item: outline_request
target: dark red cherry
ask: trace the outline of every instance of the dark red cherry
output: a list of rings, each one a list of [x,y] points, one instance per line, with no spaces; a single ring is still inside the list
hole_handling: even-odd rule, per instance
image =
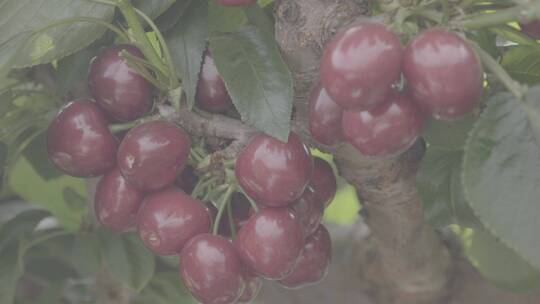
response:
[[[246,265],[260,276],[267,279],[274,280],[284,279],[293,269],[297,262],[304,244],[304,239],[301,228],[294,216],[287,208],[266,208],[261,210],[250,218],[246,224],[239,231],[235,243],[240,256]]]
[[[299,260],[292,274],[278,283],[290,289],[295,289],[318,283],[326,276],[330,262],[332,249],[330,236],[326,228],[321,224],[316,231],[307,240]]]
[[[233,224],[236,232],[247,222],[251,215],[251,206],[247,198],[243,194],[239,193],[234,193],[232,196],[230,201],[233,221]],[[227,210],[226,210],[220,222],[219,232],[221,235],[229,237],[232,236],[231,226]]]
[[[540,20],[536,20],[526,23],[520,23],[520,27],[523,33],[534,39],[540,39]]]
[[[402,57],[402,46],[398,37],[383,24],[374,22],[358,22],[339,31],[327,46],[321,60],[320,73],[321,80],[330,97],[343,108],[350,109],[369,109],[383,102],[391,89],[391,85],[398,80],[400,76]]]
[[[109,131],[106,118],[97,105],[91,99],[80,99],[69,103],[62,108],[49,126],[47,133],[47,147],[49,159],[60,169],[70,175],[78,177],[92,177],[104,174],[113,168],[116,162],[115,157],[118,143],[116,139]]]
[[[160,255],[172,255],[180,253],[185,243],[190,239],[196,235],[209,232],[211,227],[211,218],[208,209],[199,201],[186,194],[179,189],[173,187],[149,194],[144,200],[137,217],[137,226],[140,237],[148,248]]]
[[[201,234],[194,237],[186,244],[181,253],[180,264],[180,268],[181,276],[186,287],[197,300],[204,304],[229,304],[236,303],[242,294],[245,286],[243,266],[239,258],[231,241],[220,236],[208,234]]]
[[[256,0],[217,0],[218,3],[225,6],[246,6],[256,2]]]
[[[162,121],[153,121],[141,124],[130,130],[123,139],[118,150],[117,160],[119,168],[126,179],[137,187],[143,190],[156,190],[171,185],[180,171],[182,170],[188,158],[191,145],[191,141],[187,134],[180,128],[171,123]]]
[[[197,86],[196,101],[198,106],[210,112],[222,112],[232,105],[232,102],[222,78],[218,72],[213,59],[207,51],[204,58],[204,59]]]
[[[323,144],[330,145],[336,144],[344,139],[341,128],[342,113],[343,109],[330,98],[324,88],[321,84],[318,84],[311,92],[309,100],[310,109],[309,116],[309,126],[311,135],[319,142]]]
[[[449,120],[455,119],[468,113],[478,106],[483,90],[483,70],[479,58],[465,40],[455,33],[441,29],[430,29],[422,32],[414,38],[407,48],[404,57],[403,71],[413,99],[423,110],[438,119]]]
[[[306,237],[312,234],[318,227],[323,217],[324,211],[325,206],[323,201],[316,194],[315,190],[309,184],[305,190],[301,197],[294,203],[289,207],[291,211],[295,216],[302,229],[304,237]]]
[[[386,156],[398,154],[404,151],[412,145],[419,136],[423,127],[424,118],[422,114],[406,95],[396,93],[392,93],[386,102],[369,111],[345,111],[343,118],[342,125],[345,136],[349,142],[363,154],[367,156]]]
[[[97,186],[95,194],[95,209],[96,217],[102,225],[116,232],[124,232],[135,226],[137,213],[140,207],[144,197],[143,193],[138,189],[127,182],[121,174],[119,169],[115,168],[101,178]]]
[[[198,181],[198,177],[195,173],[193,166],[189,165],[186,165],[185,167],[177,177],[175,182],[176,186],[177,186],[185,192],[189,194],[191,194],[195,187]]]
[[[262,280],[249,270],[245,270],[244,279],[246,284],[243,292],[237,303],[242,304],[247,303],[251,303],[257,296],[262,286]]]
[[[131,68],[130,68],[126,59],[121,56],[122,50],[132,55],[142,59],[144,54],[135,46],[123,44],[110,47],[105,49],[96,57],[91,61],[89,76],[89,83],[92,94],[100,106],[104,109],[114,118],[121,121],[129,121],[140,117],[150,110],[152,102],[152,88],[150,83]]]
[[[329,163],[325,160],[319,157],[314,157],[314,168],[312,176],[310,183],[311,187],[314,189],[315,193],[324,204],[325,208],[331,203],[336,193],[337,189],[337,182],[332,168]]]
[[[291,132],[287,143],[282,142],[272,137],[262,133],[255,135],[237,158],[235,171],[238,182],[245,192],[257,202],[272,207],[285,206],[298,199],[303,192],[312,174],[313,162],[310,152],[297,135]]]

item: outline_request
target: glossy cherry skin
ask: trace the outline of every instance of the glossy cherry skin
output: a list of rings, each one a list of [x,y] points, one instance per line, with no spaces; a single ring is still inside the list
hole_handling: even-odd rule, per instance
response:
[[[207,208],[199,201],[186,194],[179,189],[171,187],[150,194],[145,198],[137,216],[137,226],[140,238],[149,249],[158,254],[163,255],[172,255],[180,253],[186,242],[196,235],[209,232],[211,228],[211,217]]]
[[[143,58],[142,52],[136,47],[132,45],[123,44],[110,47],[101,51],[99,55],[92,60],[89,73],[89,84],[92,94],[100,106],[110,115],[114,118],[121,121],[130,121],[139,118],[150,110],[152,103],[152,86],[148,81],[128,66],[127,60],[120,55],[123,50],[136,57]]]
[[[304,246],[304,239],[301,228],[294,216],[287,208],[264,208],[250,218],[248,221],[239,231],[235,242],[237,250],[244,263],[253,271],[262,277],[271,280],[277,280],[285,278],[294,268]]]
[[[105,227],[119,233],[129,230],[135,226],[137,213],[143,201],[144,195],[140,190],[128,183],[121,174],[119,169],[115,168],[101,178],[97,186],[95,194],[95,214],[100,223]]]
[[[344,139],[341,128],[342,113],[343,109],[332,100],[324,88],[321,84],[317,84],[311,92],[309,99],[309,129],[312,136],[319,142],[323,144],[330,145],[336,144]]]
[[[111,133],[108,128],[106,118],[97,105],[91,99],[80,99],[69,103],[62,108],[49,126],[47,133],[47,147],[49,159],[61,170],[72,176],[79,177],[94,177],[104,174],[113,168],[116,162],[115,157],[118,144],[116,139]]]
[[[248,272],[244,274],[244,279],[246,284],[243,292],[237,303],[241,304],[246,303],[251,303],[257,296],[262,287],[262,280],[254,274],[249,271],[246,271]]]
[[[385,101],[392,84],[398,80],[400,76],[403,49],[399,38],[383,24],[374,22],[358,22],[338,32],[327,46],[321,60],[320,71],[321,80],[330,97],[344,109],[369,109]]]
[[[246,6],[256,2],[256,0],[217,0],[218,3],[225,6]]]
[[[130,130],[123,139],[118,150],[117,159],[118,165],[122,173],[126,179],[137,187],[143,190],[155,190],[163,188],[172,184],[180,171],[182,170],[188,158],[191,145],[191,141],[187,134],[181,129],[172,123],[161,121],[153,121],[141,124]]]
[[[331,258],[332,249],[330,236],[326,228],[321,224],[316,231],[307,239],[300,258],[292,274],[279,282],[281,285],[291,289],[295,289],[319,283],[327,274]]]
[[[194,237],[186,244],[181,253],[180,264],[180,272],[185,285],[195,298],[204,304],[229,304],[236,303],[244,291],[245,285],[243,272],[244,268],[231,241],[220,236],[209,234],[201,234]]]
[[[335,175],[333,170],[329,163],[325,160],[319,157],[314,157],[314,168],[311,181],[310,182],[311,187],[315,190],[315,193],[324,204],[325,208],[331,203],[336,193],[337,189],[337,183]]]
[[[378,157],[396,155],[408,149],[416,140],[420,135],[424,121],[423,115],[407,96],[399,93],[392,93],[385,103],[369,111],[345,111],[343,118],[342,125],[345,136],[350,143],[364,155]]]
[[[197,175],[195,173],[193,166],[189,165],[186,165],[185,167],[180,173],[177,177],[175,183],[178,187],[188,194],[191,194],[195,187],[199,179]]]
[[[534,39],[540,39],[540,20],[536,20],[526,23],[520,23],[520,27],[523,33]]]
[[[294,203],[289,207],[291,211],[295,216],[302,229],[304,237],[311,235],[318,227],[323,217],[325,207],[324,203],[316,194],[315,190],[309,184],[305,190],[301,197]]]
[[[229,108],[232,104],[231,98],[228,93],[223,80],[218,71],[213,59],[207,51],[204,58],[204,59],[197,86],[196,99],[197,105],[203,109],[212,112],[221,112]]]
[[[415,103],[419,105],[422,110],[430,114],[437,119],[449,120],[456,119],[472,111],[479,104],[483,89],[483,69],[478,57],[465,40],[455,33],[440,29],[431,29],[422,32],[414,38],[407,48],[404,57],[403,71],[412,97]]]
[[[237,158],[235,172],[238,182],[247,195],[259,203],[272,207],[285,206],[291,203],[300,197],[309,181],[313,168],[313,160],[309,150],[295,133],[291,132],[287,144],[262,133],[255,135]]]

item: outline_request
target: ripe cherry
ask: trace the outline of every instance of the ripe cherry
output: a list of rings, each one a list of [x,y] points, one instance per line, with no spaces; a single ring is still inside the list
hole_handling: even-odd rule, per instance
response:
[[[309,126],[311,135],[320,143],[328,145],[333,145],[344,139],[341,128],[341,122],[343,109],[332,100],[324,88],[321,84],[318,84],[311,92],[309,99],[310,110],[309,115]]]
[[[478,106],[483,90],[483,70],[479,58],[465,40],[455,33],[441,29],[431,29],[422,32],[414,38],[407,48],[404,57],[403,71],[409,86],[414,101],[425,111],[438,119],[449,120],[456,119],[471,111]]]
[[[124,232],[135,226],[137,213],[140,207],[144,197],[142,192],[135,187],[129,184],[121,174],[119,169],[115,168],[101,178],[97,186],[95,194],[95,213],[97,218],[102,225],[116,232]]]
[[[313,167],[313,161],[310,152],[297,135],[291,132],[287,143],[282,142],[277,139],[261,133],[254,136],[249,143],[237,158],[235,171],[238,182],[245,192],[252,198],[259,203],[272,207],[281,206],[285,206],[298,199],[303,192],[311,176]]]
[[[348,111],[344,112],[343,121],[343,131],[349,142],[363,154],[367,156],[387,156],[399,154],[409,148],[419,136],[421,132],[424,119],[422,115],[417,108],[406,95],[395,92],[391,94],[386,102],[369,111]]]
[[[223,80],[219,74],[213,59],[208,52],[206,52],[199,78],[197,88],[196,99],[197,105],[206,110],[212,112],[222,112],[232,105],[231,99],[228,93]]]
[[[172,255],[180,253],[185,243],[190,239],[196,235],[209,232],[211,227],[211,217],[207,208],[199,201],[186,194],[179,189],[173,187],[149,194],[144,200],[137,217],[137,226],[140,237],[148,248],[160,255]]]
[[[127,60],[120,55],[123,51],[142,59],[144,54],[136,47],[132,45],[123,44],[110,47],[105,49],[96,57],[91,61],[89,76],[89,83],[92,94],[102,108],[109,114],[116,119],[122,121],[129,121],[140,117],[150,110],[152,102],[152,88],[149,82],[130,67]]]
[[[178,187],[188,194],[191,194],[195,187],[198,181],[198,177],[195,173],[193,166],[189,165],[186,165],[185,167],[177,177],[175,183]]]
[[[194,297],[204,304],[229,304],[236,303],[243,293],[245,286],[243,266],[239,258],[231,241],[220,236],[209,234],[201,234],[194,237],[186,244],[181,253],[180,264],[180,271],[185,285]]]
[[[225,6],[246,6],[256,2],[256,0],[217,0],[218,3]]]
[[[251,303],[257,296],[262,286],[262,282],[260,278],[255,275],[255,274],[248,270],[246,270],[244,276],[245,284],[246,282],[245,288],[240,298],[239,298],[237,303],[241,304],[246,303]]]
[[[302,229],[304,237],[306,237],[312,234],[318,227],[323,217],[324,211],[325,206],[323,201],[318,197],[314,189],[309,184],[305,190],[301,197],[294,203],[289,207],[291,211],[295,216]]]
[[[130,130],[123,139],[118,150],[117,160],[119,168],[126,179],[137,187],[143,190],[156,190],[171,185],[174,181],[177,175],[183,168],[189,156],[191,141],[187,134],[181,129],[172,123],[161,121],[154,121],[141,124]]]
[[[246,265],[260,276],[267,279],[274,280],[284,279],[293,269],[297,262],[304,244],[304,239],[301,228],[294,216],[287,208],[266,208],[261,210],[250,218],[248,221],[239,231],[235,242],[238,253]]]
[[[314,157],[314,168],[312,176],[310,183],[311,187],[314,189],[315,193],[324,204],[325,209],[331,203],[336,193],[337,189],[337,182],[332,168],[329,163],[325,160],[319,157]]]
[[[320,73],[321,80],[330,97],[343,108],[350,109],[368,109],[384,102],[392,84],[398,80],[400,76],[402,57],[402,46],[398,37],[383,24],[374,22],[358,22],[338,32],[328,45],[321,60]]]
[[[118,143],[116,139],[110,132],[107,125],[107,121],[104,115],[97,105],[91,99],[80,99],[69,103],[62,108],[50,125],[47,132],[47,143],[48,155],[51,161],[60,169],[70,175],[78,177],[92,177],[104,174],[113,168],[115,164],[115,157]]]
[[[300,258],[292,274],[280,281],[280,284],[291,289],[297,289],[306,286],[315,284],[321,281],[327,274],[331,258],[331,238],[326,228],[321,224],[316,231],[307,240]]]
[[[520,27],[523,33],[534,39],[540,39],[540,20],[536,20],[526,23],[520,23]]]

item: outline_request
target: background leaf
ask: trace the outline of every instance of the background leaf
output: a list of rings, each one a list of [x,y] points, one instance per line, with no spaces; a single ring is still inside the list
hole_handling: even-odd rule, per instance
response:
[[[0,303],[11,304],[13,303],[18,280],[23,275],[24,271],[23,256],[22,247],[19,242],[14,242],[10,247],[0,251],[0,272]]]
[[[135,304],[145,304],[149,303],[156,304],[183,303],[181,304],[194,304],[199,303],[194,300],[185,288],[180,280],[180,276],[176,270],[172,272],[161,272],[155,275],[146,287],[142,291]]]
[[[473,114],[469,114],[455,121],[443,121],[430,118],[426,123],[422,136],[427,141],[430,146],[434,146],[438,148],[450,150],[462,150],[466,141],[468,134],[477,118],[477,115]]]
[[[531,122],[522,104],[513,99],[511,95],[504,93],[492,98],[470,134],[465,150],[463,168],[463,181],[466,197],[478,218],[491,233],[519,254],[534,267],[540,270],[540,233],[540,220],[540,210],[538,200],[540,196],[540,146],[534,133]],[[536,109],[540,109],[540,88],[530,89],[529,101]]]
[[[208,35],[207,20],[208,9],[206,1],[193,1],[184,13],[184,17],[169,31],[165,34],[165,38],[170,49],[172,57],[178,73],[178,77],[182,79],[182,89],[186,92],[187,102],[191,109],[194,103],[196,90],[203,57],[203,53],[206,47]]]
[[[192,2],[192,0],[177,0],[174,4],[165,11],[162,15],[157,18],[155,22],[159,29],[163,32],[167,31],[175,25],[180,20],[183,15],[185,11],[190,5]]]
[[[222,32],[232,32],[238,29],[247,22],[247,18],[242,8],[236,7],[230,7],[221,5],[215,1],[209,1],[209,15],[208,22],[211,33],[215,31]]]
[[[146,0],[133,0],[132,3],[135,7],[142,11],[148,16],[152,19],[155,19],[163,13],[174,4],[177,0],[155,0],[150,1]],[[178,0],[178,1],[182,2],[184,0]]]
[[[154,275],[155,261],[153,254],[144,246],[136,234],[129,234],[117,235],[103,229],[98,232],[99,241],[103,259],[107,268],[113,276],[128,286],[136,291],[142,290]]]
[[[293,90],[292,86],[293,80],[288,68],[283,61],[274,39],[268,35],[264,34],[252,26],[247,26],[234,33],[223,33],[212,36],[210,42],[210,48],[219,72],[223,78],[235,106],[244,121],[262,131],[281,140],[286,141],[290,130],[290,121],[292,109]]]
[[[502,59],[502,65],[515,80],[531,85],[540,83],[540,46],[515,46],[505,53]]]

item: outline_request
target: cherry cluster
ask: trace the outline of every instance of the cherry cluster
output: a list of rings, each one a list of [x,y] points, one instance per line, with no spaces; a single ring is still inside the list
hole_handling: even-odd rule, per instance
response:
[[[158,255],[180,255],[180,274],[189,291],[202,303],[246,303],[255,298],[262,284],[261,278],[275,281],[287,288],[297,288],[319,282],[326,274],[331,254],[331,242],[329,233],[321,223],[324,211],[335,195],[336,181],[332,168],[325,160],[312,156],[308,148],[295,133],[291,133],[286,143],[262,133],[253,136],[235,161],[233,173],[222,181],[230,195],[220,202],[201,199],[195,189],[202,183],[191,160],[192,140],[178,125],[167,121],[142,119],[118,139],[109,129],[109,124],[115,122],[132,122],[147,115],[152,111],[154,88],[147,80],[129,66],[129,56],[143,58],[143,54],[134,45],[116,45],[103,50],[90,62],[89,85],[93,98],[76,99],[63,107],[48,127],[47,144],[49,158],[60,169],[72,176],[88,178],[102,176],[97,185],[95,196],[95,214],[101,224],[112,231],[120,233],[135,229],[146,247]],[[197,106],[210,112],[223,112],[232,106],[231,99],[209,53],[205,52],[196,94]]]
[[[483,70],[479,59],[469,44],[458,34],[439,28],[425,30],[412,39],[404,49],[398,36],[381,23],[370,21],[360,21],[339,31],[329,43],[323,55],[320,66],[320,83],[314,87],[310,97],[310,131],[314,138],[323,144],[330,145],[335,144],[345,139],[366,156],[386,156],[399,154],[410,147],[420,135],[425,118],[429,115],[441,120],[454,120],[472,111],[478,106],[483,90]]]

